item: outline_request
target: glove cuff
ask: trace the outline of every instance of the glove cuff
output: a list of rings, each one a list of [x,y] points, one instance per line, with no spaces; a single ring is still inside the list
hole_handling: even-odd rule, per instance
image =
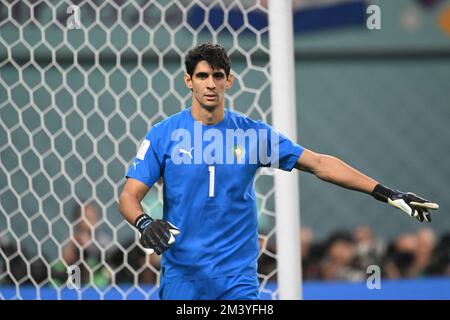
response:
[[[390,198],[394,192],[394,191],[389,188],[384,186],[380,184],[377,184],[371,193],[374,198],[380,201],[384,202],[388,202],[388,198]]]
[[[145,229],[153,220],[148,214],[144,213],[137,217],[134,224],[137,229],[138,229],[141,234]]]

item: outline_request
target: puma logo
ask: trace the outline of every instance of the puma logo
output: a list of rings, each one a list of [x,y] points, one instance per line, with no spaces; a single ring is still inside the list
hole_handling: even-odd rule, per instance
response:
[[[188,155],[191,159],[193,159],[192,154],[192,152],[194,148],[193,147],[189,150],[191,151],[188,151],[182,148],[179,148],[179,151],[180,153]]]

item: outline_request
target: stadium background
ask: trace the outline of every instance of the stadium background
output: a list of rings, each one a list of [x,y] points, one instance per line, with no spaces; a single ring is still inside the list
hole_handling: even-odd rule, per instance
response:
[[[26,2],[1,4],[0,79],[0,239],[21,248],[13,255],[31,263],[41,261],[49,265],[61,257],[61,247],[73,233],[72,228],[74,207],[93,200],[100,205],[101,219],[97,227],[116,242],[106,248],[125,246],[134,235],[117,210],[117,198],[124,181],[123,176],[141,140],[151,124],[181,110],[190,100],[182,82],[183,67],[181,54],[192,45],[193,37],[185,28],[177,29],[176,5],[164,24],[156,11],[149,10],[148,29],[158,28],[150,37],[145,28],[134,28],[128,42],[124,40],[135,24],[116,26],[112,6],[94,2],[101,8],[100,23],[81,10],[81,27],[92,26],[89,32],[64,29],[69,2],[53,1],[60,22],[59,26],[50,20],[44,3],[37,19],[32,19]],[[308,148],[339,157],[389,186],[414,191],[440,204],[441,208],[429,226],[439,237],[450,232],[449,199],[446,193],[450,172],[448,162],[450,146],[450,58],[449,1],[403,1],[372,1],[381,7],[382,30],[367,30],[365,22],[368,15],[357,6],[364,2],[357,1],[350,11],[332,11],[336,18],[329,23],[296,24],[295,46],[298,129],[297,141]],[[389,240],[403,233],[417,231],[422,225],[364,195],[344,190],[322,182],[307,174],[300,174],[301,222],[312,230],[315,240],[325,239],[337,230],[349,230],[360,225],[368,225],[378,237]],[[228,102],[233,109],[270,122],[270,88],[267,81],[268,51],[251,49],[261,44],[267,48],[267,31],[259,38],[244,30],[239,37],[239,49],[232,53],[232,68],[237,74],[247,71],[230,93]],[[261,215],[260,233],[273,235],[273,210],[272,177],[259,176],[256,184]],[[162,212],[159,187],[146,198],[146,205],[156,217]],[[0,280],[8,277],[6,267],[9,257],[1,251]],[[198,31],[198,41],[211,40],[210,33],[216,26],[212,22],[209,30]],[[218,39],[226,46],[231,46],[231,38],[225,34]],[[256,29],[265,27],[255,9]],[[135,69],[142,53],[145,72]],[[27,21],[46,21],[45,28]],[[159,61],[155,54],[164,50],[164,58]],[[191,16],[193,26],[201,14]],[[87,38],[92,46],[83,46]],[[250,57],[253,68],[247,70]]]

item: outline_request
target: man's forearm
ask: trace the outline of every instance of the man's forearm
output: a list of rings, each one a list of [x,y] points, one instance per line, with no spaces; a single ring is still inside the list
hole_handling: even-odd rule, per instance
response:
[[[320,154],[305,150],[297,162],[296,168],[305,171],[313,173],[319,178],[323,180],[340,186],[346,188],[370,194],[378,200],[389,203],[390,205],[399,209],[410,216],[415,218],[421,222],[431,222],[431,215],[429,211],[431,209],[435,210],[439,208],[438,204],[427,200],[410,192],[402,192],[398,190],[393,190],[380,184],[375,180],[369,177],[337,158],[332,156]]]
[[[316,176],[323,180],[340,186],[346,188],[370,194],[378,183],[377,181],[365,175],[336,157],[325,155],[320,155],[320,164],[317,171],[314,172]]]
[[[131,225],[135,225],[136,218],[144,212],[140,202],[141,202],[141,200],[131,194],[126,193],[122,193],[120,196],[119,203],[119,209],[122,214]]]

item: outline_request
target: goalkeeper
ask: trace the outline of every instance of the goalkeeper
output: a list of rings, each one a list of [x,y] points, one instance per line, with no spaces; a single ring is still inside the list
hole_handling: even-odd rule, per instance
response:
[[[254,177],[258,168],[271,166],[290,172],[294,168],[314,174],[320,179],[343,187],[371,195],[376,199],[387,203],[421,222],[431,222],[430,209],[437,209],[438,205],[414,194],[390,189],[334,157],[313,152],[293,142],[264,122],[253,120],[225,108],[224,92],[232,86],[234,77],[230,70],[230,59],[222,46],[206,43],[189,50],[185,60],[186,72],[183,80],[192,93],[192,105],[153,126],[144,139],[133,162],[126,175],[128,179],[120,196],[119,205],[121,213],[140,232],[140,242],[143,247],[162,255],[160,288],[159,295],[161,299],[258,299],[257,259],[258,255],[257,211],[254,187]],[[164,181],[164,200],[163,219],[153,219],[150,212],[143,212],[140,202],[156,181],[162,177]],[[255,132],[256,141],[245,143],[236,143],[223,138],[230,132]],[[268,153],[260,152],[263,146],[268,147]],[[202,139],[198,140],[198,132],[203,133]]]

